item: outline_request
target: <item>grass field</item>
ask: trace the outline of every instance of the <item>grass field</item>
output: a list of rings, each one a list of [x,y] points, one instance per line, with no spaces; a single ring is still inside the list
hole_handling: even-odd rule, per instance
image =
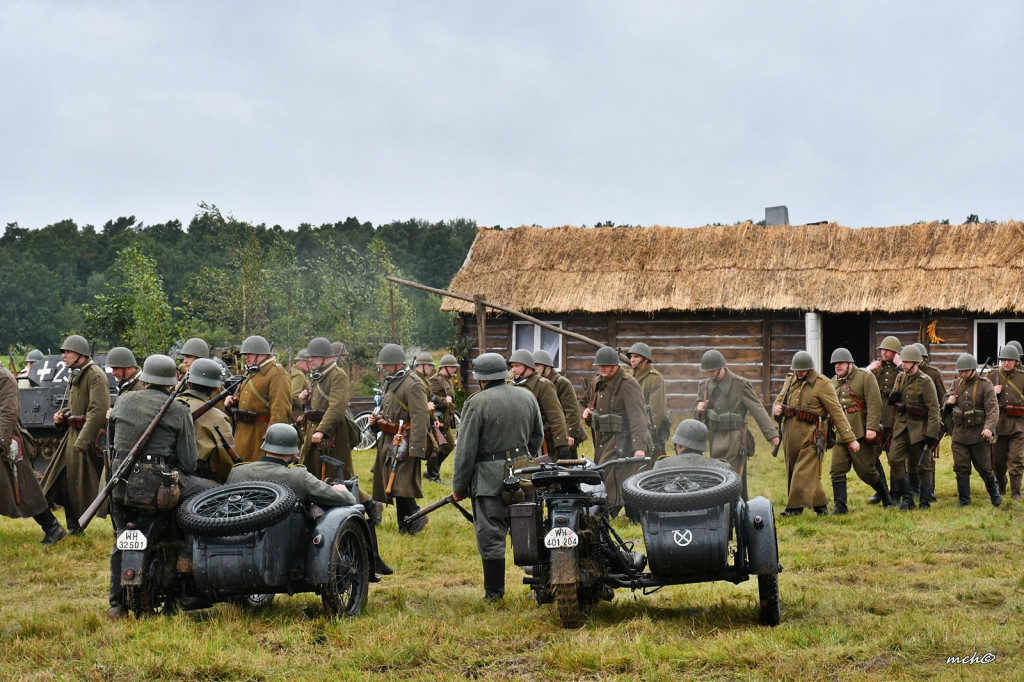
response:
[[[757,582],[670,587],[648,596],[618,590],[614,602],[596,607],[580,630],[561,631],[551,605],[538,607],[521,584],[522,573],[508,558],[506,599],[497,607],[482,602],[482,574],[470,524],[449,507],[435,513],[423,534],[399,537],[392,507],[381,534],[383,556],[397,571],[372,587],[364,615],[344,622],[326,618],[315,595],[281,596],[265,611],[254,615],[231,605],[166,617],[106,622],[107,560],[112,538],[109,521],[97,520],[84,535],[47,549],[37,544],[42,534],[31,520],[0,519],[0,550],[4,558],[4,588],[0,594],[0,678],[33,680],[248,679],[699,679],[703,680],[1010,679],[1024,679],[1021,560],[1024,548],[1020,529],[1024,505],[1008,501],[993,510],[976,475],[973,506],[958,510],[947,445],[938,464],[938,503],[931,511],[900,513],[867,505],[868,487],[851,479],[851,514],[844,517],[805,516],[777,521],[781,559],[782,625],[771,629],[757,625]],[[785,468],[761,444],[750,469],[750,494],[766,494],[780,511],[784,503]],[[614,522],[624,537],[640,539],[640,527]],[[428,482],[425,503],[449,492]],[[360,453],[356,464],[367,477],[370,454]],[[948,657],[975,655],[976,663],[947,663]]]

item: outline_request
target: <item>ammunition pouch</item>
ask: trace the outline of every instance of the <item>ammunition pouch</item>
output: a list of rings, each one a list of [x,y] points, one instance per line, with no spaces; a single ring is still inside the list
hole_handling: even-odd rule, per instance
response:
[[[594,414],[591,418],[592,424],[595,430],[602,433],[619,433],[626,430],[626,418],[622,415],[614,413],[608,413],[606,414]]]
[[[954,427],[972,427],[984,425],[985,419],[985,413],[983,409],[963,410],[955,406],[952,411]]]
[[[822,416],[811,410],[806,410],[783,404],[782,407],[782,416],[790,418],[796,418],[797,420],[816,425]]]
[[[79,430],[83,428],[86,422],[86,415],[69,415],[65,417],[65,424],[70,428]]]
[[[156,458],[151,461],[136,464],[128,474],[125,481],[117,486],[115,497],[123,506],[139,509],[169,511],[176,507],[180,498],[179,473],[168,466],[162,458]]]
[[[844,409],[844,413],[851,414],[859,412],[863,412],[865,410],[859,405],[854,405]]]
[[[234,417],[237,422],[248,424],[254,424],[258,422],[270,422],[270,414],[259,413],[252,411],[239,409],[234,412]]]
[[[709,408],[706,414],[706,425],[711,432],[727,432],[741,429],[745,425],[746,421],[745,416],[734,412],[718,412]]]
[[[303,412],[304,417],[309,423],[318,424],[323,418],[327,410],[320,410],[308,409]]]
[[[913,403],[907,403],[899,402],[894,405],[894,407],[898,412],[919,420],[926,420],[928,417],[928,408],[924,405]]]
[[[1000,412],[1004,413],[1007,417],[1024,417],[1024,406],[1004,405],[1000,405]]]
[[[393,436],[398,433],[398,424],[383,418],[378,418],[375,425],[379,431]]]

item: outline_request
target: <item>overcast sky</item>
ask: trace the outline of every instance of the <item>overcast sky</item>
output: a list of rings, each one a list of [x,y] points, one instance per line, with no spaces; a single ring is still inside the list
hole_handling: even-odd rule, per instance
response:
[[[470,218],[482,225],[624,224],[689,226],[763,218],[765,206],[787,204],[793,224],[829,219],[851,226],[894,225],[929,219],[1020,219],[1024,168],[1024,2],[564,2],[209,2],[61,2],[0,0],[0,222],[38,228],[69,217],[84,226],[131,214],[149,225],[177,218],[187,225],[200,201],[212,202],[241,220],[293,228],[356,217],[378,224],[393,220]]]

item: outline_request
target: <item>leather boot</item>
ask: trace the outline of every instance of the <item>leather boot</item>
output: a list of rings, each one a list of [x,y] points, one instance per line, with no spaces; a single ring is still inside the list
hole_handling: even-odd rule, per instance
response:
[[[880,459],[876,459],[875,467],[879,474],[882,483],[888,491],[888,487],[886,483],[886,475],[881,463]],[[877,504],[884,501],[877,491],[876,487],[876,494],[868,499],[869,504]]]
[[[913,496],[910,487],[909,481],[907,477],[893,478],[893,488],[898,498],[900,499],[898,508],[902,511],[912,510],[916,508]]]
[[[427,462],[426,468],[424,474],[424,479],[437,483],[441,483],[440,474],[440,463],[438,458],[436,455],[430,457]]]
[[[894,506],[895,504],[890,494],[884,477],[880,477],[879,480],[873,487],[876,492],[876,496],[880,499],[883,508],[889,508]]]
[[[1021,490],[1022,480],[1023,477],[1019,475],[1015,475],[1010,477],[1011,498],[1016,501],[1020,501],[1022,498]]]
[[[834,501],[833,514],[836,515],[848,514],[847,499],[847,482],[844,478],[844,480],[832,482]]]
[[[999,489],[997,480],[994,474],[990,474],[989,478],[985,480],[986,488],[990,496],[990,501],[993,506],[998,507],[1001,505],[1002,499]]]
[[[911,495],[912,498],[919,498],[921,493],[921,482],[919,473],[909,473],[908,477]]]
[[[920,495],[919,508],[922,510],[931,509],[932,494],[934,487],[933,483],[926,481],[922,481]]]
[[[483,559],[482,562],[484,575],[485,601],[492,602],[502,599],[504,595],[505,581],[505,563],[504,559]]]
[[[998,489],[1001,495],[1005,495],[1006,491],[1007,481],[1007,477],[1005,472],[996,475],[996,479],[998,484]]]
[[[378,575],[392,575],[394,572],[382,559],[379,552],[379,548],[375,524],[368,524],[375,566],[374,572]]]
[[[970,478],[962,476],[957,476],[957,487],[959,499],[958,503],[958,507],[962,507],[970,505],[971,501]]]

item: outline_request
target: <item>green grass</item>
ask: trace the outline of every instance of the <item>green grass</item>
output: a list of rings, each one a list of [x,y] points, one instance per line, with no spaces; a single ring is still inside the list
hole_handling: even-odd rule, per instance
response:
[[[85,534],[48,549],[37,544],[42,534],[31,520],[0,519],[0,550],[4,559],[4,585],[0,593],[0,679],[127,679],[551,679],[701,680],[1022,679],[1024,671],[1019,650],[1024,637],[1021,522],[1024,506],[1008,501],[994,510],[975,475],[973,506],[958,510],[948,448],[938,463],[938,505],[928,512],[900,513],[867,505],[870,489],[852,477],[849,483],[851,514],[844,517],[778,519],[781,562],[782,625],[772,629],[758,626],[756,579],[737,585],[722,583],[670,587],[648,596],[618,590],[614,602],[593,609],[581,630],[560,630],[552,605],[538,607],[521,584],[522,572],[508,558],[506,599],[497,607],[482,603],[482,574],[470,524],[449,507],[435,513],[423,534],[399,537],[392,507],[380,534],[383,554],[397,572],[371,588],[367,611],[357,619],[338,621],[326,618],[316,595],[279,596],[268,610],[254,615],[226,603],[208,610],[137,620],[106,622],[107,558],[112,539],[109,522],[98,519]],[[766,494],[779,510],[784,505],[785,469],[762,443],[750,467],[750,494]],[[946,665],[947,656],[968,656],[995,653],[990,664]],[[641,539],[639,527],[614,522],[625,538]],[[449,491],[425,482],[426,503]],[[369,454],[357,453],[357,465],[368,479]]]

